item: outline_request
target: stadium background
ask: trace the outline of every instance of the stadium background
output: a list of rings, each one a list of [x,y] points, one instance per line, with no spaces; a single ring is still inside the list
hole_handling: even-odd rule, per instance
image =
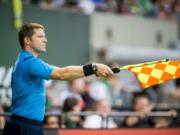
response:
[[[167,58],[180,60],[180,43],[179,39],[180,35],[180,25],[178,19],[174,19],[150,17],[145,16],[140,13],[124,15],[123,14],[106,11],[95,11],[91,14],[87,14],[67,8],[44,9],[36,4],[34,4],[29,1],[24,1],[23,8],[23,22],[37,22],[43,24],[46,29],[46,35],[48,40],[47,53],[42,55],[41,58],[50,64],[61,66],[85,64],[89,62],[116,63],[120,65],[126,65],[143,62]],[[4,107],[2,112],[8,112],[8,108],[10,105],[11,94],[10,83],[10,74],[15,60],[20,49],[18,44],[17,29],[15,29],[13,25],[14,21],[12,3],[7,0],[2,0],[0,6],[0,47],[1,45],[0,54],[0,94],[1,106]],[[137,82],[131,82],[132,75],[126,72],[123,72],[117,75],[119,81],[126,85],[129,90],[128,92],[132,94],[139,87]],[[65,89],[67,86],[66,82],[50,82],[53,88],[54,95],[59,94],[59,89]],[[176,128],[180,125],[176,125],[174,128],[170,127],[165,129],[162,132],[166,132],[167,134],[180,134],[180,130]],[[169,89],[176,89],[175,81],[170,81],[158,89],[164,88]],[[109,128],[110,133],[107,133],[107,131],[97,130],[103,134],[119,134],[124,131],[120,128],[111,131]],[[165,110],[175,109],[178,113],[180,106],[179,99],[173,107],[172,103],[171,106],[165,107]],[[47,134],[57,134],[59,130],[55,129],[46,129]],[[129,134],[142,132],[147,129],[131,129]],[[88,132],[83,129],[78,131],[78,135],[82,132]],[[62,132],[60,130],[60,135],[67,134]],[[173,130],[169,133],[166,130]],[[154,90],[158,88],[150,88]],[[159,107],[163,110],[163,106]],[[54,114],[50,110],[50,114]],[[177,112],[177,120],[179,116]],[[153,132],[150,128],[149,132]],[[154,134],[160,133],[157,131],[157,133],[151,133]],[[73,134],[72,130],[69,131]],[[173,2],[169,0],[169,3]],[[120,1],[116,2],[120,4]],[[96,81],[96,78],[92,79]],[[152,91],[151,89],[146,91]]]

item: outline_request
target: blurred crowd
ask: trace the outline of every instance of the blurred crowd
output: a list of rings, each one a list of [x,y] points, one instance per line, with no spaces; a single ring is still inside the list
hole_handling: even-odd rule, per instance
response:
[[[180,19],[180,0],[27,0],[27,2],[31,2],[38,5],[43,8],[48,9],[58,9],[63,8],[68,9],[74,11],[81,11],[86,14],[91,14],[94,12],[104,12],[115,13],[121,15],[139,15],[147,17],[158,18],[162,20],[175,20],[179,21]]]
[[[22,0],[24,4],[33,4],[47,10],[67,10],[75,12],[82,12],[85,14],[91,14],[95,12],[103,12],[114,13],[122,16],[123,15],[131,15],[142,16],[160,19],[161,20],[171,20],[180,21],[180,0]],[[0,2],[4,2],[9,0],[0,0]]]
[[[151,127],[156,128],[180,127],[180,79],[173,80],[150,88],[144,89],[137,89],[138,87],[131,88],[126,86],[120,81],[118,77],[111,77],[113,78],[101,79],[97,79],[91,78],[85,79],[79,79],[71,81],[59,91],[59,95],[56,91],[51,85],[47,86],[47,112],[54,114],[61,114],[61,117],[53,115],[54,116],[47,116],[44,122],[46,128],[90,128],[94,129],[101,128],[119,128],[123,127],[128,128],[147,128]],[[112,114],[118,114],[119,112],[124,113],[122,116],[114,115]],[[134,86],[136,84],[130,83]],[[80,115],[84,113],[85,115]],[[126,115],[130,113],[133,114]]]
[[[137,80],[133,74],[127,74],[124,70],[124,74],[122,70],[122,73],[113,77],[104,79],[91,76],[87,78],[78,79],[67,82],[61,81],[46,81],[46,111],[47,113],[44,120],[44,128],[86,128],[90,129],[109,128],[159,128],[176,127],[180,127],[180,78],[170,81],[145,89],[141,89]],[[9,112],[9,106],[0,105],[0,113]],[[0,128],[4,128],[5,117],[0,116]]]
[[[178,79],[171,81],[143,90],[139,87],[128,87],[128,84],[123,83],[118,76],[110,78],[104,79],[94,79],[93,77],[74,80],[67,83],[67,84],[60,88],[60,85],[54,87],[53,83],[47,85],[47,112],[55,114],[61,114],[61,117],[55,116],[48,116],[45,120],[45,127],[48,128],[106,128],[131,127],[153,127],[157,128],[168,127],[179,127],[180,125],[179,121],[180,97],[180,79]],[[109,117],[109,115],[118,112],[124,112],[125,114],[128,112],[133,112],[133,115],[120,117],[119,116]],[[68,115],[73,113],[77,114],[81,114],[83,112],[91,112],[91,114],[83,116],[79,115]],[[152,114],[161,110],[162,114],[153,116]],[[131,85],[136,85],[132,80]],[[167,115],[163,115],[164,112]]]

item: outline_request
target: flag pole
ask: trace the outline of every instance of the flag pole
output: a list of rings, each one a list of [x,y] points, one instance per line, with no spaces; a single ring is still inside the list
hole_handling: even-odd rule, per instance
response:
[[[140,67],[146,65],[150,65],[159,63],[166,62],[169,60],[167,59],[161,59],[163,60],[154,61],[142,63],[138,64],[134,64],[120,67],[119,69],[122,70],[126,70],[132,67],[135,68]]]
[[[134,68],[141,67],[147,65],[145,66],[159,63],[170,61],[167,59],[163,59],[161,60],[160,60],[148,62],[138,64],[134,64],[120,67],[116,67],[112,68],[112,70],[114,73],[118,73],[123,70],[128,70],[130,68]]]

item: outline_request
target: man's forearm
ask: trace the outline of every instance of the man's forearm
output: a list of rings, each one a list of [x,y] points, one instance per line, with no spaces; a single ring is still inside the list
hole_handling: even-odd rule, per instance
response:
[[[79,78],[84,77],[84,75],[83,66],[66,66],[68,67],[58,68],[60,67],[55,67],[55,68],[52,73],[51,75],[51,79],[62,80],[70,80]]]
[[[88,65],[78,66],[70,66],[59,68],[60,67],[55,67],[51,75],[51,79],[62,80],[69,80],[81,78],[85,76],[90,76],[88,75],[96,74],[96,76],[103,77],[109,77],[114,76],[114,74],[112,70],[106,65],[102,64],[86,64]]]

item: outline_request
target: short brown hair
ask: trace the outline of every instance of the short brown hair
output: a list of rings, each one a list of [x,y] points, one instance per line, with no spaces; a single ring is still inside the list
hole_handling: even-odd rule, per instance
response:
[[[77,99],[73,97],[69,97],[65,99],[62,110],[64,111],[62,112],[69,112],[73,110],[74,106],[78,105],[78,103],[79,103]]]
[[[36,23],[27,23],[25,24],[21,27],[21,28],[19,32],[19,42],[21,46],[22,49],[24,49],[24,38],[27,37],[31,38],[34,32],[34,29],[40,29],[38,28],[44,29],[44,26],[40,24]]]
[[[140,99],[144,98],[148,100],[150,103],[151,101],[151,100],[149,96],[145,94],[139,94],[135,95],[132,101],[134,105],[136,103],[138,99]]]

